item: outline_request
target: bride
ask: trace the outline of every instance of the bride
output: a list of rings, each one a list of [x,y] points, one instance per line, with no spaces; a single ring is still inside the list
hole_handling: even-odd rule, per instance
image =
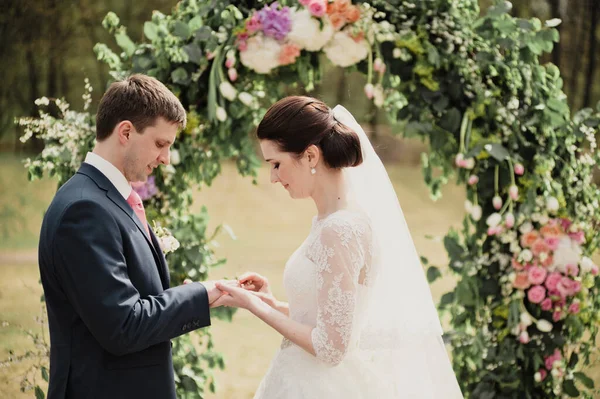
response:
[[[247,309],[281,334],[283,341],[256,393],[255,399],[375,398],[380,399],[407,398],[463,398],[442,341],[442,330],[420,262],[395,193],[383,165],[361,127],[347,110],[339,105],[332,110],[320,100],[302,96],[291,96],[280,100],[269,109],[256,130],[264,158],[271,166],[271,181],[282,185],[293,198],[312,198],[318,210],[307,238],[292,255],[285,266],[284,282],[289,304],[278,301],[271,293],[267,279],[256,273],[247,273],[239,278],[239,287],[221,284],[217,287],[226,293],[212,306],[232,306]]]

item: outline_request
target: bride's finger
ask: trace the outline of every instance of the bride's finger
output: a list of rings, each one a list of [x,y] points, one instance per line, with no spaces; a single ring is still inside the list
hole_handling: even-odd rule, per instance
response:
[[[251,280],[252,281],[265,281],[265,278],[259,274],[254,272],[247,272],[243,274],[238,278],[238,281],[243,282]]]

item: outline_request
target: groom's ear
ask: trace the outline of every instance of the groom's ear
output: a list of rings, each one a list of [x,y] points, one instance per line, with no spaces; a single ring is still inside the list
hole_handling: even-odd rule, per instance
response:
[[[119,142],[122,144],[126,144],[130,139],[130,135],[134,132],[134,128],[131,122],[127,120],[124,120],[117,124],[115,128],[116,132],[115,132],[118,136]]]
[[[312,144],[305,151],[305,155],[307,158],[310,167],[312,168],[316,166],[319,162],[321,154],[319,149],[316,145]]]

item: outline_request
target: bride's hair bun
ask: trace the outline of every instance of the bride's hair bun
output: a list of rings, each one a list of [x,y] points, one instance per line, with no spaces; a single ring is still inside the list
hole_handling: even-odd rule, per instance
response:
[[[257,129],[257,135],[260,140],[271,140],[278,143],[282,151],[288,152],[300,155],[311,145],[316,145],[321,149],[325,164],[329,167],[335,169],[359,166],[363,161],[360,140],[355,131],[335,119],[331,110],[325,103],[317,99],[305,96],[290,96],[282,99],[270,107]]]

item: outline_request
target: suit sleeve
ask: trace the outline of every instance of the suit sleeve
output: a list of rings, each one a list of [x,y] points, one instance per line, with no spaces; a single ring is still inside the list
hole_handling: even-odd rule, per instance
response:
[[[55,235],[52,247],[55,271],[64,291],[76,311],[93,335],[106,350],[115,355],[122,355],[138,351],[173,338],[195,329],[210,325],[210,311],[206,289],[199,282],[169,289],[158,295],[142,297],[129,279],[127,263],[123,253],[121,232],[113,216],[105,209],[94,201],[81,200],[70,205],[63,214]]]

